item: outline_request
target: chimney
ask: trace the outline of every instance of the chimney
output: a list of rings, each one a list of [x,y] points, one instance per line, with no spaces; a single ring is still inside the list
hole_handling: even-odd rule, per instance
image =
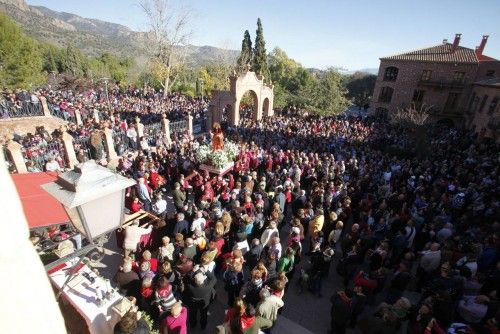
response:
[[[451,53],[454,53],[457,49],[459,45],[461,36],[461,34],[456,34],[455,37],[454,41],[452,46]]]
[[[448,40],[447,39],[443,39],[443,43],[442,41],[443,45],[444,45],[448,43]]]
[[[477,47],[476,48],[476,55],[480,56],[482,55],[488,39],[489,35],[483,35],[482,38],[480,45]]]

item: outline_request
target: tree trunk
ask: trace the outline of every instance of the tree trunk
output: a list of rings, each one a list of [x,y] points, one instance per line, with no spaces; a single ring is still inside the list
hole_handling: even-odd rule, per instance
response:
[[[165,79],[164,88],[163,96],[165,99],[168,95],[169,89],[169,84],[170,78],[168,75]]]

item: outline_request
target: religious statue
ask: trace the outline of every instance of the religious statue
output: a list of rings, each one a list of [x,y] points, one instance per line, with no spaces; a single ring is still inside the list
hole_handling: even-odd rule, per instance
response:
[[[213,126],[213,130],[212,147],[214,151],[222,150],[224,146],[224,137],[220,124],[216,123]]]

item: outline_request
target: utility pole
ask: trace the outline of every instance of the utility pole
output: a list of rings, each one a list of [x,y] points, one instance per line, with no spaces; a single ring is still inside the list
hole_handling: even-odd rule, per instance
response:
[[[105,86],[105,90],[106,98],[109,110],[110,111],[111,111],[111,107],[108,93],[108,80],[110,80],[111,79],[105,77],[100,79],[102,81],[104,81]]]

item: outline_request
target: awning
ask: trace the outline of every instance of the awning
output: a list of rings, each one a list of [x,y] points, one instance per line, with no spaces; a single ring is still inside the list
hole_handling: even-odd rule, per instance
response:
[[[68,216],[60,203],[40,187],[43,184],[57,180],[57,173],[43,172],[41,173],[11,174],[14,183],[19,195],[28,224],[30,229],[66,223],[70,221]]]

